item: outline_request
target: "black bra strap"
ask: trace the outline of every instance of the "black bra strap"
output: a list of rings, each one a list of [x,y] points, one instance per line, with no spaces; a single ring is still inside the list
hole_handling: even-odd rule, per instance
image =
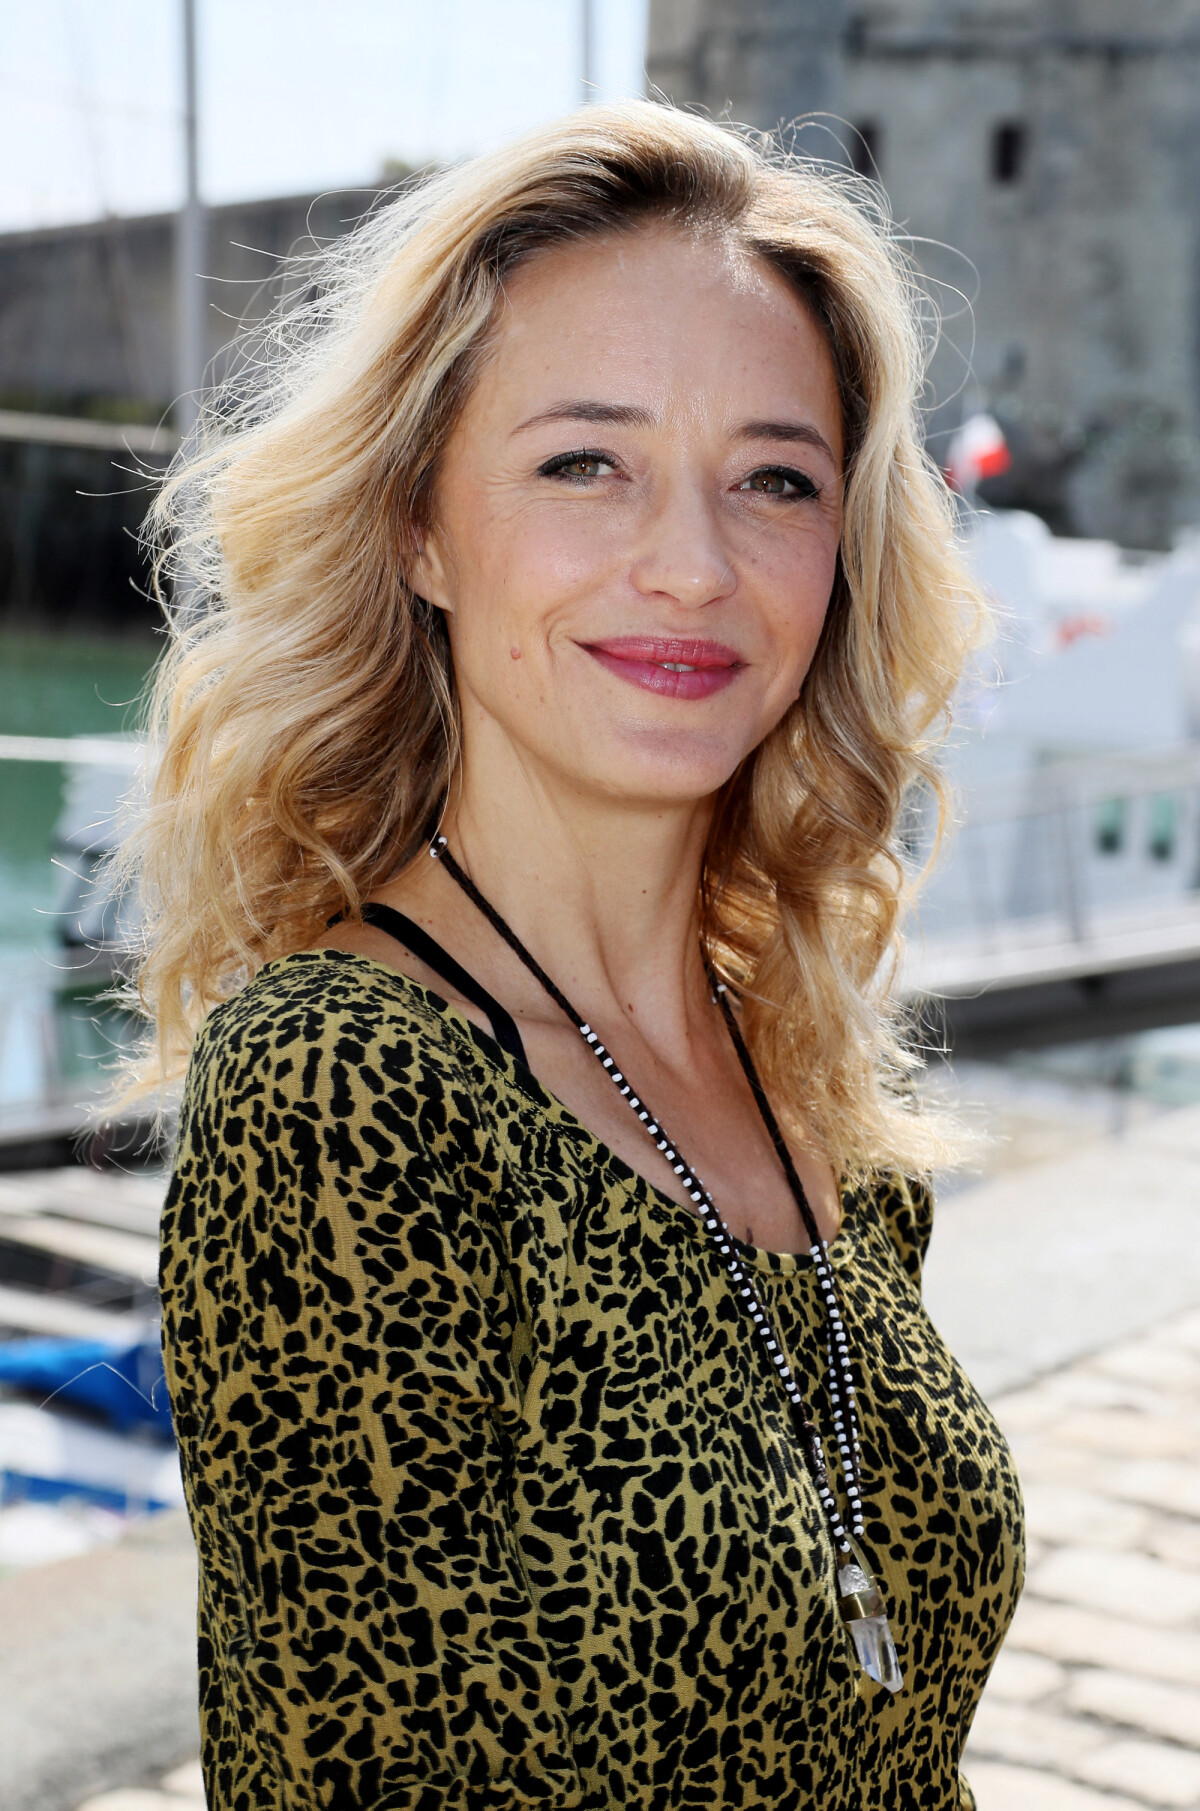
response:
[[[362,919],[400,943],[488,1017],[496,1042],[508,1053],[528,1068],[528,1061],[520,1034],[512,1017],[491,994],[424,930],[407,916],[383,904],[368,902],[362,906]]]

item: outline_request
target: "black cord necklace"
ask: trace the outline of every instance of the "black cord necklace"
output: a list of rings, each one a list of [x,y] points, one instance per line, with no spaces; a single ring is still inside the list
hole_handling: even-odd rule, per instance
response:
[[[869,1676],[893,1692],[901,1689],[902,1677],[881,1594],[859,1544],[863,1531],[859,1436],[851,1360],[826,1241],[821,1238],[802,1184],[723,986],[709,970],[709,980],[757,1107],[773,1143],[810,1240],[809,1254],[824,1298],[829,1392],[849,1511],[847,1528],[829,1477],[821,1438],[768,1316],[758,1288],[738,1257],[735,1241],[709,1193],[644,1101],[639,1098],[595,1033],[450,853],[445,836],[436,834],[429,850],[579,1032],[684,1186],[731,1283],[754,1325],[790,1404],[800,1432],[803,1452],[835,1543],[845,1559],[838,1569],[840,1606],[860,1662]]]

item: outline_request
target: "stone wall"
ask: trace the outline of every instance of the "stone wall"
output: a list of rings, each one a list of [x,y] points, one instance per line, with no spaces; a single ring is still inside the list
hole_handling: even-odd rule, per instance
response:
[[[1113,536],[1133,546],[1159,546],[1200,516],[1200,312],[1197,226],[1200,215],[1200,0],[1151,0],[1136,9],[1114,0],[837,0],[651,0],[648,78],[672,98],[766,129],[815,109],[828,115],[800,131],[800,147],[824,156],[875,155],[878,176],[947,317],[931,383],[933,450],[967,409],[990,406],[1007,428],[1017,462],[992,499],[1034,508],[1060,530]]]

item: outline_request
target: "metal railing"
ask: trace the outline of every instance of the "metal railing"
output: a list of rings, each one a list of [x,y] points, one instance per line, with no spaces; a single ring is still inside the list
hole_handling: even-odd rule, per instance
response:
[[[975,787],[962,802],[962,817],[926,886],[914,932],[909,968],[913,988],[955,992],[1012,979],[1150,963],[1164,953],[1200,950],[1200,747],[1046,762]],[[927,821],[914,839],[914,861],[929,847]]]

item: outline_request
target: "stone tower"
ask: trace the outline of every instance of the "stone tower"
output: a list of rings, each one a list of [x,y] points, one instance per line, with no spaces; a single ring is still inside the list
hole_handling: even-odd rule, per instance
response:
[[[935,454],[963,412],[987,406],[1002,420],[1014,455],[1014,471],[991,484],[992,501],[1036,508],[1060,531],[1112,536],[1132,546],[1160,546],[1200,516],[1200,0],[911,0],[651,0],[647,76],[673,100],[769,130],[802,114],[825,113],[798,135],[800,149],[843,159],[880,181],[947,318],[931,377],[930,443]]]
[[[840,99],[844,0],[651,0],[647,71],[649,82],[683,105],[700,103],[710,111],[759,126],[774,127],[802,115],[834,111]]]

